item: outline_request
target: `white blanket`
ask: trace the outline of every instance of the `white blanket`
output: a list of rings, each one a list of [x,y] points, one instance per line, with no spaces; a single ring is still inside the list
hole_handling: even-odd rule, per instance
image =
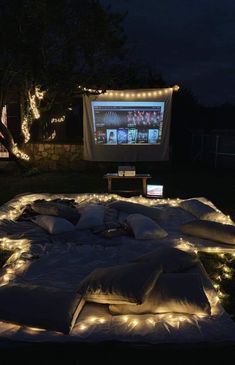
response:
[[[2,248],[13,249],[14,254],[1,272],[1,286],[9,282],[28,283],[55,287],[76,289],[83,278],[95,268],[115,265],[125,263],[145,253],[152,251],[159,245],[168,245],[187,250],[196,250],[222,252],[235,252],[233,246],[184,236],[180,233],[179,228],[181,224],[190,220],[192,216],[185,211],[178,207],[180,200],[149,200],[141,197],[126,199],[138,203],[164,206],[171,218],[160,224],[168,233],[168,237],[162,240],[137,240],[132,237],[124,236],[115,237],[111,239],[103,238],[89,230],[85,230],[78,233],[70,233],[55,237],[48,235],[41,229],[36,227],[30,222],[22,222],[18,223],[14,221],[22,212],[26,204],[38,199],[72,198],[78,203],[83,201],[107,201],[113,199],[124,199],[116,195],[98,194],[63,194],[59,195],[41,194],[27,194],[16,197],[0,208],[0,244]],[[200,318],[194,315],[145,315],[111,316],[106,305],[92,304],[86,304],[80,315],[71,334],[67,336],[53,332],[31,329],[26,327],[0,322],[0,338],[18,341],[66,341],[93,342],[111,340],[118,341],[154,343],[190,343],[235,341],[235,324],[217,301],[215,292],[209,280],[207,296],[213,309],[211,316]],[[232,224],[230,220],[221,213],[221,219]],[[201,274],[208,283],[208,278],[197,268]]]

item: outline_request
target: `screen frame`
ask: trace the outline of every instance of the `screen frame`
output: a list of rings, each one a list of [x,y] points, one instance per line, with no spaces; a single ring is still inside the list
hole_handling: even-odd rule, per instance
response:
[[[94,95],[83,95],[83,136],[84,145],[83,154],[84,160],[90,161],[115,162],[121,163],[124,162],[130,164],[139,161],[169,161],[170,155],[169,141],[170,133],[172,98],[173,89],[170,87],[157,89],[136,89],[114,90],[106,90],[106,92]],[[133,101],[144,102],[148,101],[161,102],[165,102],[162,136],[161,144],[132,144],[113,144],[109,145],[105,144],[95,144],[94,137],[91,101]]]
[[[152,184],[147,184],[146,189],[146,196],[149,197],[158,198],[162,198],[163,196],[164,189],[164,185]],[[161,188],[161,195],[160,193],[158,194],[151,194],[148,192],[149,188],[154,188],[154,187],[158,189]]]

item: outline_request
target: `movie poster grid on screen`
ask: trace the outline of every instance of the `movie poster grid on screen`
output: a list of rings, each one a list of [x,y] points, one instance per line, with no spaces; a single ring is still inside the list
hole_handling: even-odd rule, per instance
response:
[[[161,143],[162,132],[164,116],[164,102],[127,102],[121,101],[117,102],[113,101],[92,101],[93,126],[95,143],[101,145],[105,144],[110,145],[114,144],[117,145],[125,144],[129,145],[144,144],[151,144],[156,145]]]

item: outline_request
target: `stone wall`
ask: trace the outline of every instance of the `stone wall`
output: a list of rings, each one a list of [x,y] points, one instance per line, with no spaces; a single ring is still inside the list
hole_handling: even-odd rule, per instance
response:
[[[83,155],[83,145],[73,144],[57,144],[41,143],[34,144],[28,143],[25,150],[30,156],[34,164],[39,168],[43,170],[49,170],[72,169],[76,169],[80,168],[84,166]]]

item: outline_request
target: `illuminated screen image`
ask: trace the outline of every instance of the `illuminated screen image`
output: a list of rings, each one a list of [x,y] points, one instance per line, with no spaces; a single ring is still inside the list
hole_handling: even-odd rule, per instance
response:
[[[162,197],[163,195],[163,185],[157,185],[147,184],[147,196],[152,197]]]
[[[153,145],[157,145],[161,143],[163,123],[164,123],[164,102],[155,102],[151,101],[145,102],[107,101],[91,101],[92,109],[93,127],[95,144],[106,145],[135,145],[140,144],[145,145],[149,144]]]

